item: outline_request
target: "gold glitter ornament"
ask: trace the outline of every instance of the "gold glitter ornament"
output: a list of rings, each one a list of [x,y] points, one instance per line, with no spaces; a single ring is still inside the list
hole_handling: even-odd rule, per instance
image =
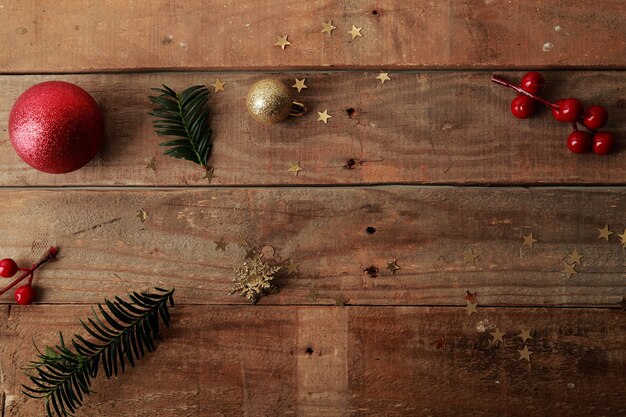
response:
[[[264,79],[255,83],[249,90],[246,100],[246,104],[249,112],[253,118],[262,123],[267,124],[273,124],[281,122],[290,116],[301,116],[305,114],[307,110],[303,104],[292,99],[290,92],[286,85],[280,81],[275,79]]]

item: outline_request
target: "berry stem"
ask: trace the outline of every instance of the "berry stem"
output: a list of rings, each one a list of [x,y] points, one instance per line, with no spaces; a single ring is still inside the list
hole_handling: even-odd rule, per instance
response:
[[[58,247],[51,247],[41,259],[37,263],[32,265],[31,268],[20,268],[20,270],[25,272],[21,275],[10,284],[6,287],[0,291],[0,296],[6,292],[25,279],[29,278],[28,284],[32,284],[33,275],[34,271],[39,268],[46,263],[50,261],[55,259],[58,253]]]
[[[491,81],[497,84],[510,88],[519,93],[527,96],[549,107],[558,109],[559,106],[524,90],[522,88],[511,83],[507,80],[503,78],[496,75],[492,75]]]
[[[31,272],[26,272],[16,279],[10,284],[1,291],[0,292],[0,296],[2,295],[9,290],[19,283],[27,277],[31,277],[30,281],[32,282],[32,277],[33,273]]]

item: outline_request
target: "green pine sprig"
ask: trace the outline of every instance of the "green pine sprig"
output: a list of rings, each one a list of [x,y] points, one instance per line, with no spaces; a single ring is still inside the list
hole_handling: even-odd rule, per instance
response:
[[[212,132],[208,124],[208,99],[209,91],[206,86],[198,85],[187,88],[179,94],[165,85],[161,88],[152,88],[161,95],[148,97],[156,106],[151,115],[157,118],[152,122],[158,136],[173,136],[179,138],[161,143],[160,146],[168,147],[164,154],[175,158],[188,160],[201,165],[204,169],[208,169],[208,161],[212,147],[211,136]]]
[[[93,317],[80,322],[90,337],[90,341],[77,333],[67,344],[60,332],[60,343],[53,347],[45,346],[43,353],[38,349],[37,359],[29,363],[29,376],[32,386],[23,386],[23,393],[29,397],[45,399],[45,406],[48,417],[62,417],[71,416],[83,403],[85,396],[91,393],[91,382],[96,376],[101,365],[108,379],[118,375],[119,370],[124,371],[127,363],[134,368],[135,361],[154,350],[159,339],[159,321],[169,327],[170,317],[167,304],[174,305],[173,298],[174,289],[168,290],[155,287],[155,292],[129,293],[130,303],[116,296],[114,301],[105,300],[106,309],[98,302],[98,312],[93,308]]]

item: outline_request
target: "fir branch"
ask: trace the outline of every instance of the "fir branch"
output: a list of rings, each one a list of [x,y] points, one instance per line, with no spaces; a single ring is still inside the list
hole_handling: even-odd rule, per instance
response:
[[[38,349],[37,360],[32,361],[28,367],[30,371],[29,377],[33,386],[23,386],[23,393],[29,397],[45,399],[45,406],[48,417],[65,417],[73,414],[82,404],[86,395],[91,393],[91,381],[96,377],[101,364],[108,379],[118,375],[118,370],[124,371],[127,363],[134,367],[136,360],[155,349],[155,341],[160,340],[159,331],[159,322],[169,326],[170,318],[167,304],[173,305],[173,290],[155,288],[156,293],[136,292],[128,293],[131,303],[115,296],[115,301],[105,300],[106,309],[98,302],[98,313],[93,309],[93,317],[81,322],[82,326],[90,336],[90,341],[76,333],[67,345],[62,334],[58,345],[45,347],[43,353]]]
[[[173,136],[179,138],[161,143],[160,146],[168,147],[164,154],[175,158],[188,160],[201,165],[205,169],[209,169],[208,161],[212,147],[211,137],[212,132],[208,125],[208,98],[209,92],[206,86],[200,85],[193,86],[184,90],[180,94],[163,84],[163,88],[152,88],[161,95],[148,97],[156,106],[151,115],[158,118],[152,122],[158,136]]]

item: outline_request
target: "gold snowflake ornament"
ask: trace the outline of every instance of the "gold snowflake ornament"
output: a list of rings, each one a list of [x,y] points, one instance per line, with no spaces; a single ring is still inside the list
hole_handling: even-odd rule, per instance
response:
[[[277,292],[278,289],[274,282],[277,277],[277,273],[281,270],[282,266],[273,266],[263,261],[260,257],[256,257],[245,261],[242,267],[235,270],[236,277],[233,280],[234,286],[229,294],[239,293],[243,297],[253,303],[257,303],[261,297],[269,293]]]

